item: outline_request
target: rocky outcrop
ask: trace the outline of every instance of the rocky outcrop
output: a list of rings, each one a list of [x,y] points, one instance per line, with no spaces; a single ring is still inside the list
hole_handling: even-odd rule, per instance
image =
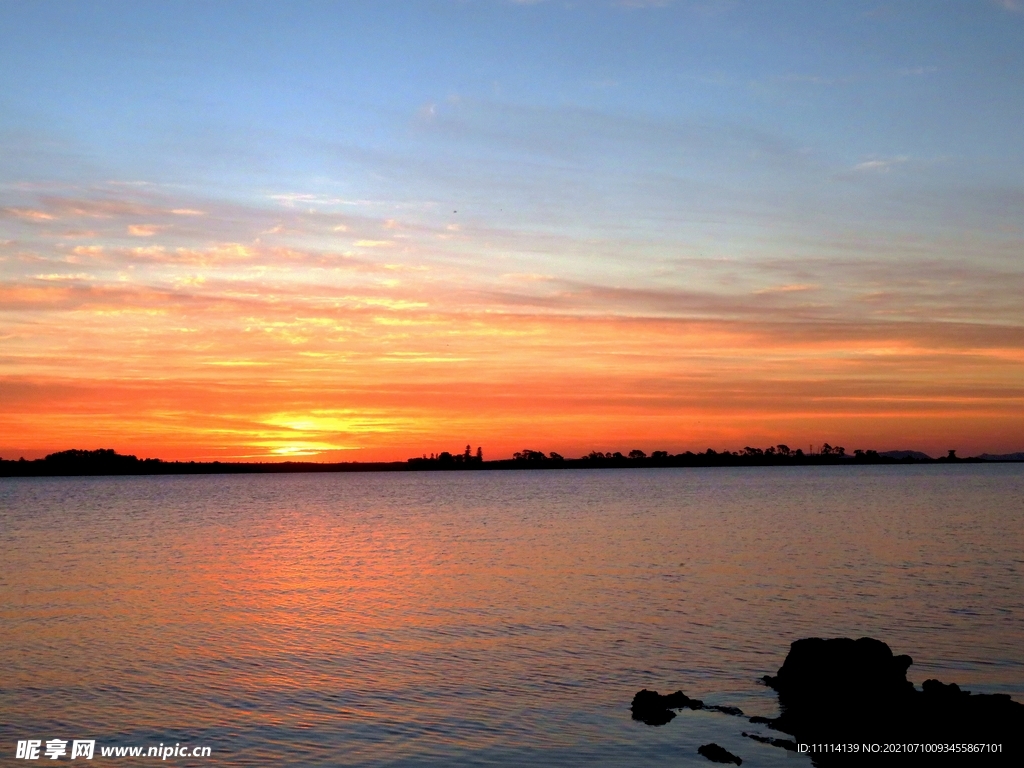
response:
[[[968,764],[1024,764],[1024,706],[1001,694],[973,695],[955,685],[927,679],[919,692],[905,676],[913,660],[906,655],[895,656],[887,644],[871,638],[806,639],[795,641],[776,676],[765,676],[764,681],[778,693],[782,714],[767,724],[794,737],[797,744],[854,744],[859,748],[851,754],[811,755],[817,766],[865,764],[883,755],[864,753],[863,744],[884,744],[1001,745],[998,752],[955,752],[940,754],[918,746],[896,758],[900,765]]]
[[[887,643],[867,638],[808,638],[794,642],[778,674],[762,678],[778,695],[781,713],[777,718],[751,717],[749,722],[764,725],[792,736],[793,740],[746,733],[742,735],[759,742],[807,754],[816,766],[874,765],[884,759],[896,766],[939,765],[1024,766],[1024,706],[1004,694],[973,694],[937,680],[926,680],[918,691],[907,678],[907,671],[913,662],[910,656],[893,654]],[[731,715],[743,715],[738,708],[721,705],[706,706],[701,700],[688,698],[681,690],[665,696],[646,689],[637,692],[632,704],[633,718],[651,725],[663,725],[676,717],[675,709],[712,710]],[[698,751],[712,761],[740,763],[740,759],[714,744],[706,744]]]
[[[705,705],[702,700],[688,698],[681,690],[671,694],[662,695],[644,688],[635,695],[631,704],[632,717],[649,725],[663,725],[675,717],[673,710],[689,709],[694,710],[704,709],[734,716],[743,716],[742,710],[736,707],[720,705]]]
[[[726,750],[722,747],[715,743],[709,743],[699,747],[697,752],[713,762],[720,763],[733,763],[737,765],[742,765],[742,759]]]
[[[632,718],[654,726],[665,724],[674,718],[676,713],[671,710],[688,708],[696,710],[704,708],[703,701],[689,698],[681,691],[666,695],[662,695],[644,688],[634,696],[631,706]]]
[[[791,751],[797,751],[797,746],[793,740],[775,738],[743,732],[743,736],[758,742],[778,747]]]

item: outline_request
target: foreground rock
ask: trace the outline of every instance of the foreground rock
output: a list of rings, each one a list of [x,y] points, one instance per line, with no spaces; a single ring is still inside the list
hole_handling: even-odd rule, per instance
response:
[[[704,709],[734,716],[743,716],[742,710],[736,707],[717,705],[705,705],[702,700],[688,698],[681,690],[671,694],[662,695],[644,688],[636,694],[631,704],[632,715],[633,719],[642,721],[649,725],[663,725],[675,717],[673,710],[689,709],[694,710]]]
[[[783,714],[767,722],[771,727],[794,736],[798,744],[855,745],[857,750],[811,755],[815,765],[866,764],[888,758],[893,764],[1024,765],[1024,706],[1000,694],[972,695],[955,685],[927,679],[919,692],[905,676],[913,660],[906,655],[894,656],[887,644],[871,638],[806,639],[795,641],[777,675],[763,678],[778,694]],[[881,753],[865,753],[864,745],[880,744]],[[951,745],[937,748],[950,751],[939,754],[932,745]]]
[[[726,750],[722,747],[715,743],[709,743],[699,747],[697,752],[713,762],[720,763],[733,763],[737,765],[742,765],[742,759]]]
[[[785,749],[789,751],[797,751],[797,744],[791,740],[768,737],[757,734],[751,734],[743,731],[742,735],[760,743],[767,744]],[[752,717],[752,720],[757,719]]]
[[[955,685],[927,679],[918,691],[905,675],[913,660],[907,655],[894,655],[887,644],[871,638],[806,639],[795,641],[777,675],[762,678],[777,692],[782,712],[778,718],[753,717],[748,720],[794,736],[792,741],[743,732],[744,737],[809,756],[816,766],[874,765],[882,761],[892,766],[943,765],[1024,766],[1024,706],[1001,694],[971,694]],[[645,689],[636,693],[631,706],[633,718],[651,725],[663,725],[676,717],[675,709],[712,710],[731,715],[743,715],[739,709],[721,705],[709,706],[678,691],[667,696]],[[740,763],[740,759],[714,744],[706,744],[697,751],[712,761]]]
[[[655,691],[643,689],[634,696],[631,706],[632,717],[649,725],[663,725],[674,718],[676,713],[671,710],[688,708],[696,710],[704,708],[703,702],[696,699],[690,699],[681,691],[666,695],[659,694]]]

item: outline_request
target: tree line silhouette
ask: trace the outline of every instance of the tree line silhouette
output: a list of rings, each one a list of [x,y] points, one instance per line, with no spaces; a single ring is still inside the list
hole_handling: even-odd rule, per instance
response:
[[[567,458],[558,453],[529,449],[518,450],[508,459],[485,461],[482,448],[468,445],[460,452],[443,451],[394,462],[225,462],[165,461],[120,454],[111,449],[61,451],[33,461],[0,459],[0,476],[119,475],[394,471],[423,470],[483,470],[532,468],[543,469],[646,467],[895,464],[999,460],[1016,461],[1015,455],[960,459],[953,450],[938,460],[914,451],[879,452],[875,450],[856,449],[851,456],[844,447],[824,443],[816,450],[790,449],[785,443],[763,448],[747,446],[738,451],[717,451],[709,447],[705,452],[672,454],[664,450],[656,450],[649,454],[638,448],[625,453],[593,451],[579,458]]]
[[[800,463],[804,460],[811,460],[815,463],[831,460],[881,461],[885,458],[875,450],[856,449],[852,457],[847,454],[844,447],[823,443],[817,451],[805,453],[802,449],[792,449],[784,443],[763,448],[747,446],[739,451],[718,451],[709,447],[704,453],[688,451],[676,455],[664,450],[655,450],[649,455],[641,449],[632,449],[628,453],[592,451],[576,460],[568,459],[555,452],[546,454],[542,451],[527,449],[513,453],[512,462],[586,462],[604,464],[613,463],[661,465],[694,462],[733,463],[747,464],[754,463]]]
[[[719,466],[848,464],[871,463],[880,464],[960,461],[974,461],[982,459],[960,459],[951,449],[947,456],[935,459],[917,452],[898,451],[891,456],[872,449],[856,449],[849,455],[844,446],[833,446],[826,442],[815,449],[811,448],[805,453],[801,448],[791,449],[788,445],[779,444],[763,448],[747,446],[737,451],[717,451],[711,448],[695,453],[691,451],[675,454],[660,449],[648,454],[642,449],[632,449],[628,453],[593,451],[579,458],[568,458],[558,453],[525,448],[514,453],[511,458],[483,462],[481,449],[477,449],[476,460],[469,455],[469,445],[461,456],[447,452],[409,459],[408,464],[427,469],[450,468],[485,469],[526,467],[541,468],[666,466]]]
[[[462,453],[453,453],[446,451],[435,454],[432,453],[429,458],[425,454],[421,457],[415,457],[408,459],[408,464],[421,464],[436,463],[442,465],[483,465],[483,456],[482,447],[477,447],[475,454],[472,451],[471,445],[467,444]]]

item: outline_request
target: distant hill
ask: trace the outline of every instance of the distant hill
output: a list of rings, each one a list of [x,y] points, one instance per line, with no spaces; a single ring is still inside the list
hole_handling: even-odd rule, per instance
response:
[[[915,460],[932,460],[932,457],[920,451],[908,450],[894,450],[879,453],[880,456],[900,460],[909,458]]]
[[[1024,452],[1015,452],[1017,453],[999,454],[991,454],[985,453],[980,455],[979,458],[986,461],[1024,461]]]

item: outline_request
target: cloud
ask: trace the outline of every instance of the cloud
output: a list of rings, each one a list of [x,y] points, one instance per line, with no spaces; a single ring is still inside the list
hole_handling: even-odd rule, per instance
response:
[[[821,286],[810,284],[790,284],[786,285],[774,286],[757,290],[753,293],[760,295],[774,293],[787,293],[817,290]]]
[[[44,196],[40,200],[48,210],[67,218],[79,217],[103,219],[131,216],[141,216],[160,215],[164,212],[158,207],[124,199],[101,199],[70,198],[58,196]]]
[[[213,247],[204,249],[188,248],[167,249],[161,246],[129,249],[120,253],[126,253],[135,259],[146,260],[161,263],[174,263],[207,265],[224,264],[234,264],[254,261],[261,250],[239,243],[223,243]]]
[[[146,225],[129,225],[127,228],[128,233],[133,236],[140,237],[152,237],[167,227],[156,225]]]
[[[279,202],[288,207],[294,207],[299,204],[319,206],[326,205],[334,205],[343,204],[348,202],[340,198],[331,197],[309,193],[280,193],[269,195],[270,198]]]
[[[4,214],[23,220],[33,222],[42,222],[54,220],[55,216],[44,211],[22,208],[4,208],[0,210]]]
[[[417,119],[424,122],[431,122],[437,117],[438,111],[437,103],[428,103],[421,106],[417,111]]]
[[[782,76],[776,79],[784,82],[803,83],[808,83],[816,85],[834,85],[853,83],[857,78],[852,76],[840,77],[832,77],[816,75],[794,74]]]
[[[74,247],[72,250],[73,254],[80,256],[88,256],[93,257],[102,256],[104,252],[104,247],[95,245],[90,246],[80,245]]]
[[[44,274],[34,275],[33,278],[37,280],[48,281],[85,281],[96,280],[95,276],[84,273],[77,273],[73,274]]]
[[[1016,13],[1020,13],[1024,12],[1024,2],[1021,0],[995,0],[997,5],[1010,12]]]
[[[885,159],[875,159],[864,161],[853,166],[854,171],[887,173],[895,167],[907,163],[910,157],[904,156],[896,156],[896,157]]]

